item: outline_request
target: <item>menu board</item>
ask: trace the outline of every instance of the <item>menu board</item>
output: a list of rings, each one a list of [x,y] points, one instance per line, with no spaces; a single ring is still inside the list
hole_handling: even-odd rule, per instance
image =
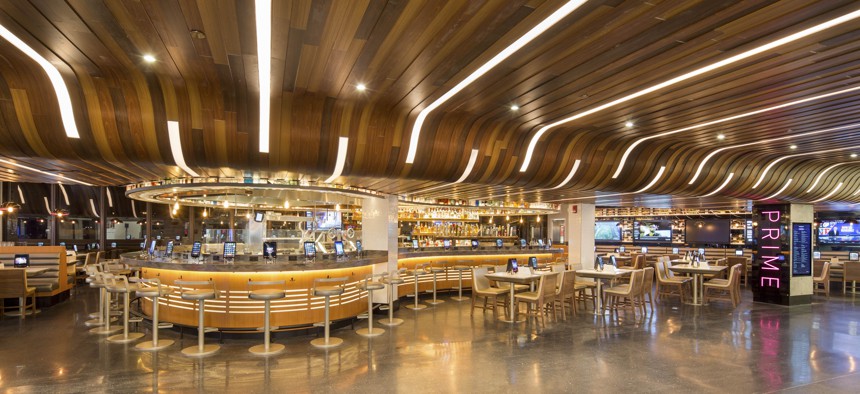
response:
[[[792,223],[792,272],[793,276],[810,276],[812,273],[812,223]]]

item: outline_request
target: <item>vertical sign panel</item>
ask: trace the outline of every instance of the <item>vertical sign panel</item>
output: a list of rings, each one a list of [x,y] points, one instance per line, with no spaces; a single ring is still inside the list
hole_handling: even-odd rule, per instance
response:
[[[756,258],[753,263],[752,288],[755,301],[780,304],[788,303],[790,280],[790,268],[786,259],[789,246],[787,230],[787,219],[785,215],[789,206],[783,205],[770,205],[766,206],[756,206],[754,215],[758,223]]]
[[[792,223],[792,235],[791,233],[792,245],[791,249],[792,273],[793,276],[811,276],[812,272],[812,223]]]

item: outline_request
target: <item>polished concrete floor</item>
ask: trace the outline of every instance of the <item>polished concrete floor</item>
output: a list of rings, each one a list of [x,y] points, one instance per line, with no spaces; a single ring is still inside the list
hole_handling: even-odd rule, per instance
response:
[[[134,351],[133,345],[109,344],[82,325],[87,313],[96,309],[96,293],[86,288],[66,302],[24,320],[7,316],[0,321],[0,392],[243,392],[407,392],[766,392],[782,390],[801,392],[858,392],[860,385],[857,362],[860,358],[860,300],[850,297],[816,298],[813,305],[792,308],[753,303],[748,290],[737,310],[725,301],[702,307],[685,306],[674,300],[666,300],[644,319],[597,317],[587,312],[560,322],[530,321],[513,325],[492,319],[492,313],[469,315],[469,304],[450,301],[418,312],[401,308],[396,314],[407,322],[373,339],[360,338],[348,328],[333,331],[346,342],[339,349],[324,351],[309,346],[312,335],[275,338],[286,346],[286,353],[266,359],[250,354],[247,349],[261,340],[257,335],[226,340],[219,354],[199,361],[180,355],[180,348],[197,343],[194,334],[180,340],[178,332],[162,329],[162,338],[176,339],[178,343],[155,354]]]

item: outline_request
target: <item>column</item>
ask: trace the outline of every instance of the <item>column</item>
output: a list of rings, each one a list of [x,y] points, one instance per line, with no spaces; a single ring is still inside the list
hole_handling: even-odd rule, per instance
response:
[[[775,205],[756,205],[753,210],[753,217],[757,227],[756,235],[757,248],[752,267],[751,279],[754,301],[783,305],[793,305],[810,304],[812,297],[812,264],[813,208],[812,204],[777,204]]]
[[[398,261],[398,244],[397,240],[398,232],[398,201],[396,195],[380,198],[364,198],[362,202],[362,235],[363,249],[367,251],[384,251],[388,253],[388,257],[386,263],[374,265],[373,274],[397,271]],[[376,291],[373,295],[374,302],[379,303],[388,302],[388,291]]]
[[[106,242],[106,230],[108,213],[106,201],[106,195],[107,191],[105,186],[100,186],[98,189],[98,213],[99,217],[97,218],[98,222],[97,231],[98,231],[97,238],[98,238],[99,250],[106,251],[109,245]]]
[[[575,269],[585,268],[589,267],[594,258],[594,247],[595,205],[592,203],[578,203],[576,204],[569,204],[562,207],[566,213],[567,234],[565,234],[568,239],[568,264]]]

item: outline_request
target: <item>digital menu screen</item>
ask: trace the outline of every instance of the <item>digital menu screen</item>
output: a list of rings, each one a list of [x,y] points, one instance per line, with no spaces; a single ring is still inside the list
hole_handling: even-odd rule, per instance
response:
[[[223,257],[226,259],[235,257],[236,251],[236,242],[225,242],[223,246]]]
[[[792,276],[810,276],[812,273],[812,223],[792,223]]]

